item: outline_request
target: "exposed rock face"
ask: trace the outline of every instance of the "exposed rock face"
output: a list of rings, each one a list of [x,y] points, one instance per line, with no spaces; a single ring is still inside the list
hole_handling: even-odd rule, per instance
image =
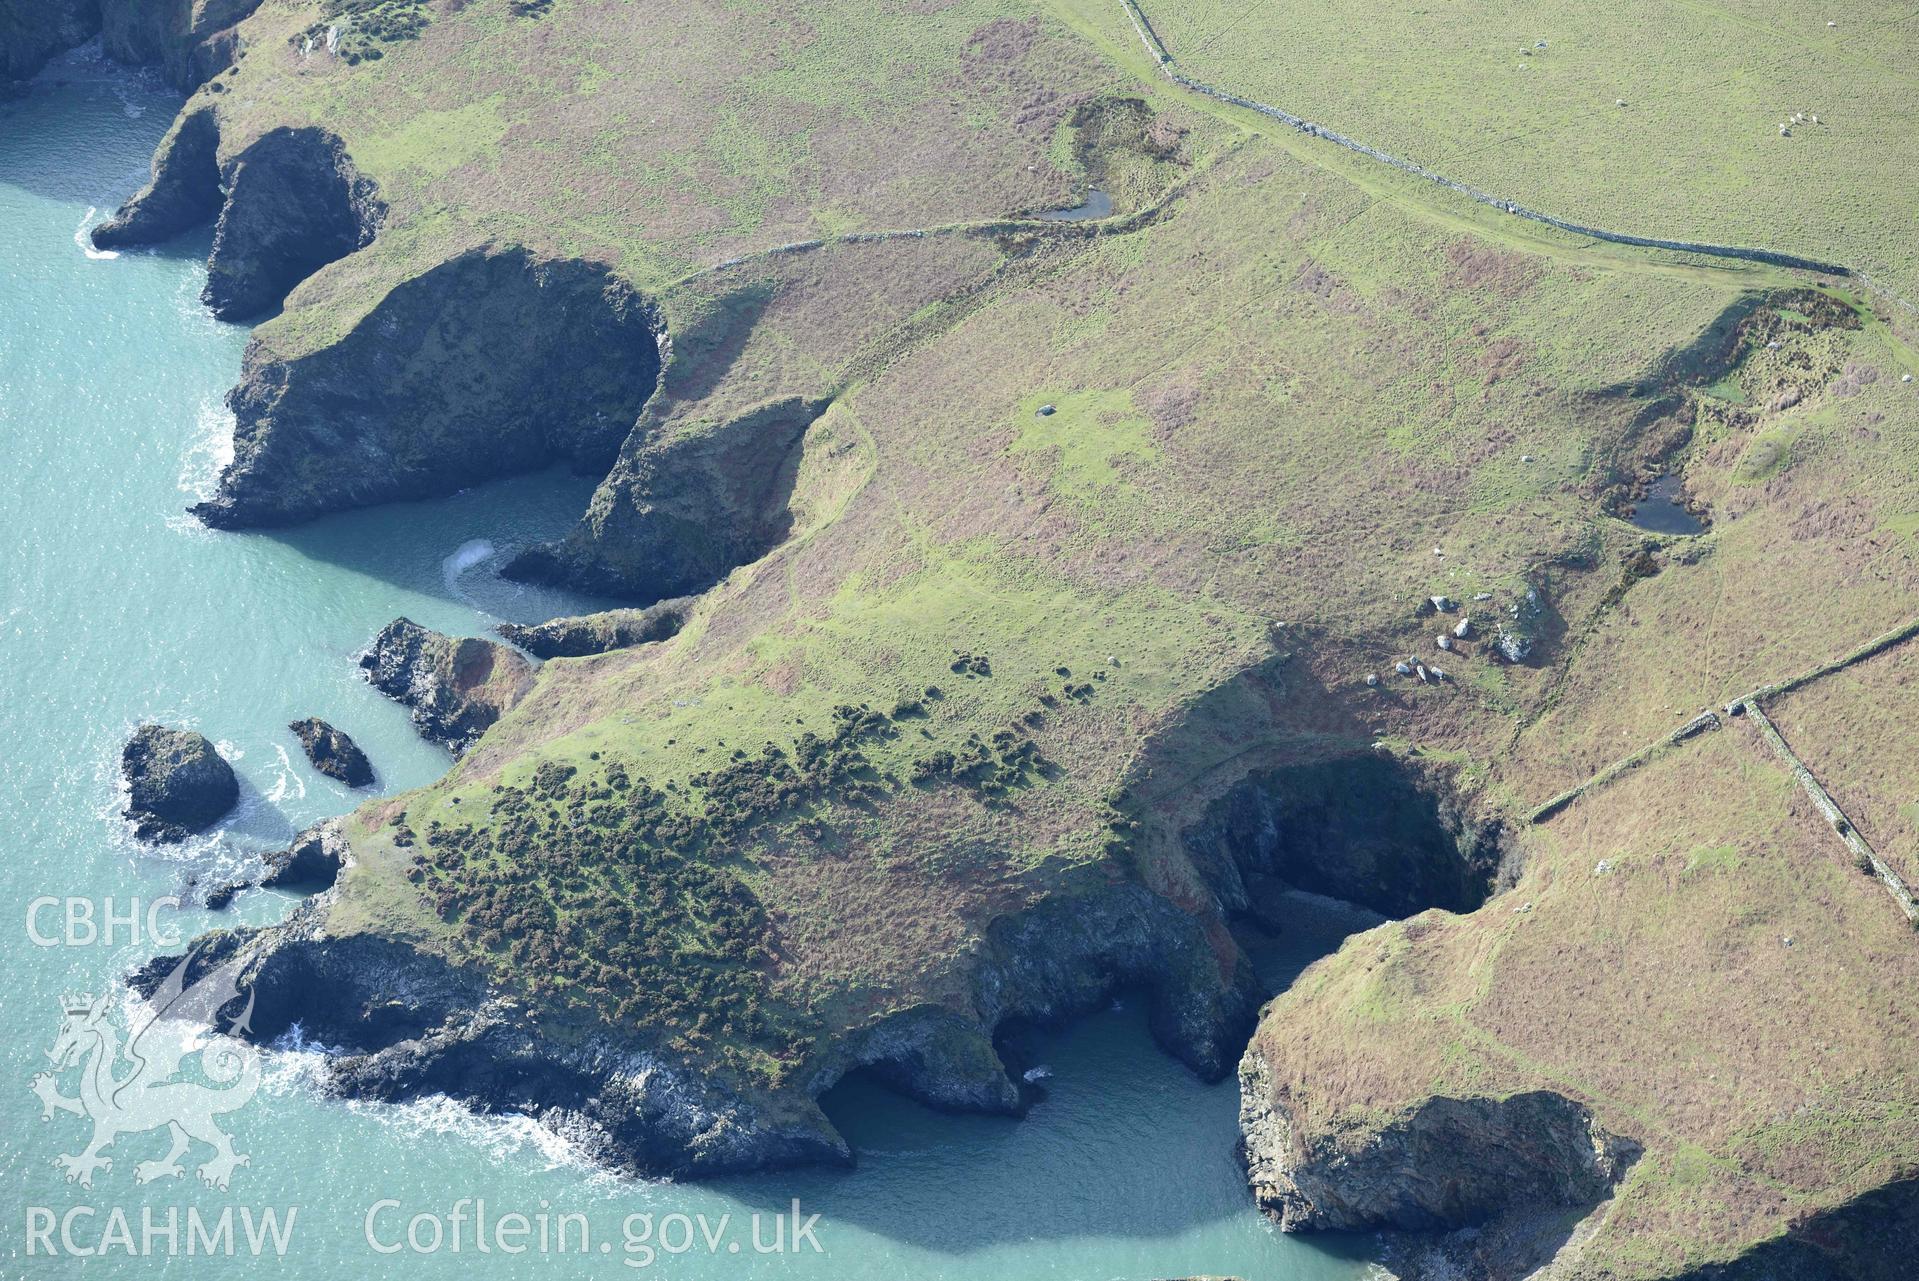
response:
[[[126,63],[156,64],[169,84],[188,94],[235,62],[240,40],[233,27],[258,8],[261,0],[105,0],[101,7],[103,45],[109,56]]]
[[[518,1003],[492,990],[472,972],[396,940],[360,934],[337,936],[326,929],[325,895],[305,903],[281,927],[211,936],[200,945],[195,970],[244,955],[240,984],[254,994],[253,1034],[268,1042],[299,1021],[308,1036],[351,1051],[326,1063],[332,1086],[346,1096],[395,1101],[439,1092],[492,1107],[531,1111],[612,1166],[646,1174],[709,1175],[811,1163],[845,1163],[851,1153],[822,1113],[806,1099],[784,1099],[782,1107],[729,1090],[601,1031],[557,1041],[543,1034]],[[164,957],[134,976],[134,986],[149,991],[176,962]]]
[[[140,840],[174,843],[209,827],[230,810],[238,800],[238,782],[231,768],[204,736],[191,730],[176,730],[153,724],[141,725],[122,751],[122,771],[131,791],[126,817],[134,823]]]
[[[100,27],[100,0],[0,0],[0,86],[11,80],[27,80],[37,73],[51,57],[90,38]]]
[[[620,1033],[598,1024],[586,1027],[491,987],[478,973],[397,939],[328,929],[329,893],[307,901],[281,926],[209,936],[199,942],[194,966],[201,970],[242,955],[241,985],[255,995],[252,1035],[268,1042],[299,1021],[309,1038],[350,1050],[326,1064],[331,1086],[346,1096],[396,1101],[440,1092],[489,1109],[529,1111],[607,1164],[636,1174],[695,1177],[850,1160],[849,1148],[814,1101],[847,1072],[864,1067],[930,1105],[968,1111],[1017,1112],[1022,1101],[992,1045],[991,1030],[1005,1017],[1048,1021],[1095,1008],[1120,984],[1143,983],[1153,995],[1153,1027],[1174,1053],[1209,1074],[1228,1067],[1258,1002],[1250,974],[1226,971],[1194,918],[1135,884],[1110,884],[999,923],[969,961],[959,1005],[917,1005],[844,1035],[822,1037],[824,1056],[802,1084],[770,1089],[717,1078],[707,1065],[643,1043],[645,1028]],[[323,824],[294,844],[329,866],[344,848],[335,825]],[[135,976],[134,986],[149,991],[175,963],[162,957]]]
[[[1085,893],[1064,895],[995,922],[966,964],[969,997],[962,1006],[926,1004],[897,1012],[867,1027],[835,1037],[810,1086],[815,1097],[854,1069],[863,1069],[917,1100],[944,1109],[1013,1114],[1025,1104],[992,1042],[995,1031],[1009,1020],[1053,1024],[1100,1007],[1118,987],[1142,986],[1148,994],[1150,1026],[1158,1043],[1205,1079],[1216,1080],[1230,1070],[1254,1018],[1260,995],[1249,969],[1221,959],[1194,918],[1137,884],[1110,884]]]
[[[271,888],[330,888],[350,859],[350,848],[338,819],[324,821],[302,832],[286,849],[268,854],[265,859],[266,872],[258,884]]]
[[[222,202],[218,156],[219,134],[216,114],[210,106],[181,114],[154,154],[150,182],[107,221],[94,228],[91,237],[96,246],[106,248],[155,243],[215,218]]]
[[[410,709],[413,723],[423,736],[460,754],[533,686],[533,665],[510,647],[478,637],[450,638],[400,617],[383,629],[359,662],[371,684]]]
[[[351,787],[366,787],[374,781],[373,770],[365,754],[348,735],[319,718],[306,718],[289,725],[313,766],[322,773]]]
[[[1538,1206],[1587,1206],[1605,1199],[1641,1151],[1637,1142],[1601,1130],[1585,1106],[1542,1090],[1501,1099],[1434,1097],[1388,1123],[1356,1132],[1300,1136],[1255,1041],[1240,1067],[1242,1151],[1257,1204],[1276,1217],[1283,1229],[1448,1229],[1478,1224],[1506,1210]]]
[[[370,243],[386,211],[370,181],[358,175],[338,138],[318,128],[278,128],[260,137],[224,167],[221,178],[225,196],[209,261],[203,300],[221,319],[246,319],[277,307],[297,284],[326,264]]]
[[[657,322],[650,306],[603,267],[579,261],[545,262],[517,249],[465,253],[392,290],[349,335],[337,343],[293,360],[278,360],[256,343],[248,347],[242,384],[228,397],[236,417],[234,459],[221,478],[218,497],[193,509],[209,525],[222,528],[286,525],[336,510],[394,500],[443,495],[484,480],[533,471],[563,458],[586,472],[609,467],[658,377]]]
[[[1498,651],[1509,663],[1522,663],[1532,659],[1540,641],[1548,613],[1544,598],[1537,585],[1527,584],[1508,607],[1496,630],[1495,644]]]
[[[224,909],[238,891],[253,886],[314,891],[330,888],[341,872],[351,861],[350,847],[338,819],[329,819],[301,832],[288,847],[264,856],[264,872],[258,880],[226,883],[209,890],[205,897],[205,906],[211,910]]]
[[[690,613],[694,597],[681,597],[658,602],[644,609],[614,610],[591,615],[555,619],[536,625],[503,624],[496,629],[501,636],[541,659],[588,656],[670,639],[680,631]]]
[[[682,430],[665,439],[644,430],[635,431],[579,527],[560,542],[524,552],[503,571],[507,577],[650,601],[704,590],[738,566],[759,558],[785,537],[791,525],[788,509],[801,438],[831,402],[787,397],[705,430]]]
[[[1498,873],[1505,854],[1500,826],[1472,822],[1445,791],[1394,759],[1366,755],[1252,774],[1208,808],[1202,821],[1181,833],[1188,849],[1232,909],[1246,906],[1245,876],[1273,876],[1293,886],[1356,903],[1389,916],[1404,916],[1434,906],[1462,912],[1477,907]]]

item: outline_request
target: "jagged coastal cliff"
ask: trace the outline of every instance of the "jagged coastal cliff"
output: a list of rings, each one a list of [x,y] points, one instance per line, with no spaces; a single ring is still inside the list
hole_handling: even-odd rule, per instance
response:
[[[262,1042],[300,1026],[341,1095],[390,1101],[439,1094],[530,1115],[621,1171],[693,1177],[854,1158],[818,1100],[856,1072],[941,1109],[1019,1116],[1034,1101],[1005,1034],[1139,997],[1158,1043],[1204,1081],[1236,1079],[1249,1197],[1286,1231],[1390,1231],[1409,1276],[1616,1278],[1873,1275],[1919,1171],[1919,1130],[1885,1101],[1911,1086],[1917,943],[1897,892],[1916,874],[1902,763],[1919,561],[1911,534],[1913,321],[1853,277],[1760,258],[1720,262],[1513,221],[1422,178],[1324,160],[1320,137],[1167,74],[1140,9],[1031,13],[971,0],[883,18],[835,5],[755,21],[703,6],[681,42],[650,41],[611,4],[103,3],[0,8],[0,56],[14,79],[94,35],[188,94],[142,189],[91,236],[121,250],[212,227],[203,304],[219,319],[256,323],[232,388],[233,456],[192,516],[224,537],[567,467],[597,487],[564,536],[506,549],[504,576],[610,597],[607,611],[455,637],[396,618],[348,662],[450,757],[443,780],[359,804],[270,859],[262,884],[313,892],[280,923],[212,934],[194,964],[239,960]],[[1303,891],[1381,915],[1278,994],[1256,979],[1250,940],[1288,925]],[[372,767],[331,725],[295,722],[301,745],[359,788]],[[220,783],[201,746],[154,727],[128,773],[156,753]],[[1656,492],[1689,518],[1667,530],[1645,519]]]

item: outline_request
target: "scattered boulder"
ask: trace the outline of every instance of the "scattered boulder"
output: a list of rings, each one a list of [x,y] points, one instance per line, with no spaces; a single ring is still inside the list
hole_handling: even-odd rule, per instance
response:
[[[1467,639],[1472,633],[1472,621],[1467,618],[1462,618],[1453,629],[1452,636],[1459,639]]]
[[[295,734],[310,762],[319,772],[351,787],[368,787],[374,780],[373,770],[365,754],[349,736],[319,718],[311,717],[290,723],[289,729]]]
[[[1439,649],[1443,651],[1451,651],[1454,647],[1454,640],[1451,635],[1442,633],[1436,637],[1436,644]]]
[[[423,736],[461,754],[533,686],[533,663],[509,646],[477,637],[451,638],[400,617],[385,627],[359,661],[369,681],[377,690],[410,708],[412,722]]]
[[[131,792],[126,814],[141,841],[176,842],[206,829],[231,810],[238,800],[238,782],[231,768],[206,737],[194,731],[170,729],[153,723],[140,726],[122,751],[122,771]]]
[[[1546,617],[1545,602],[1537,586],[1528,584],[1507,611],[1509,616],[1499,624],[1494,643],[1501,656],[1511,663],[1523,663],[1531,656],[1538,642]]]
[[[1437,595],[1430,598],[1430,602],[1435,611],[1443,613],[1452,611],[1456,606],[1449,596]]]

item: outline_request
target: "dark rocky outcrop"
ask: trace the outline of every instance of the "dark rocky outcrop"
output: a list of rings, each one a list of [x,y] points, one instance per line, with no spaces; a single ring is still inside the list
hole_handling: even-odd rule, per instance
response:
[[[308,759],[319,772],[351,787],[370,786],[374,780],[373,770],[365,754],[348,735],[320,719],[312,717],[290,723],[289,728],[299,740]]]
[[[173,843],[208,828],[234,807],[238,797],[238,783],[233,771],[206,737],[192,730],[176,730],[153,724],[141,725],[122,751],[122,772],[130,791],[127,815],[141,840]]]
[[[261,0],[105,0],[102,6],[102,42],[107,55],[123,62],[156,65],[168,84],[188,94],[235,63],[241,46],[235,26],[258,8]]]
[[[198,941],[189,977],[238,958],[241,987],[253,993],[252,1036],[269,1042],[298,1022],[307,1038],[345,1050],[325,1064],[330,1086],[344,1096],[392,1101],[441,1092],[487,1110],[528,1111],[610,1166],[637,1174],[697,1177],[850,1160],[848,1146],[814,1100],[849,1072],[865,1069],[934,1106],[967,1111],[1018,1112],[1024,1104],[992,1044],[992,1032],[1003,1020],[1055,1021],[1099,1006],[1119,986],[1144,986],[1152,996],[1154,1030],[1170,1050],[1209,1076],[1229,1067],[1259,999],[1249,973],[1223,964],[1197,920],[1136,884],[1107,883],[999,922],[964,960],[963,995],[898,1010],[850,1032],[820,1038],[821,1056],[804,1079],[784,1087],[755,1086],[716,1074],[708,1064],[650,1044],[645,1027],[620,1030],[528,1004],[494,986],[480,972],[401,939],[329,928],[330,892],[309,900],[280,926],[210,935]],[[149,992],[176,962],[162,957],[135,975],[134,986]],[[325,846],[338,832],[324,825],[301,838]]]
[[[644,428],[634,433],[580,525],[560,542],[526,550],[505,568],[504,575],[517,580],[568,585],[577,589],[649,602],[706,589],[737,567],[759,558],[786,536],[792,522],[788,508],[803,435],[831,402],[788,397],[711,427],[683,427],[664,437]]]
[[[409,707],[413,723],[423,736],[460,754],[533,686],[533,664],[508,646],[477,637],[454,638],[426,629],[402,617],[384,628],[359,661],[370,683],[386,695]]]
[[[491,988],[480,975],[405,942],[366,934],[337,935],[326,927],[327,894],[306,902],[280,927],[209,935],[198,943],[187,979],[238,958],[240,986],[254,996],[252,1034],[264,1043],[282,1035],[297,1021],[308,1039],[344,1049],[324,1065],[332,1088],[344,1096],[394,1101],[440,1092],[491,1109],[530,1112],[609,1165],[639,1173],[703,1176],[813,1163],[846,1163],[850,1151],[824,1115],[804,1097],[777,1100],[732,1090],[600,1028],[554,1037],[515,1000]],[[178,961],[161,957],[133,976],[135,989],[151,991]]]
[[[240,42],[234,26],[257,8],[260,0],[0,0],[0,85],[32,77],[53,57],[98,35],[108,56],[130,64],[156,64],[169,85],[188,93],[232,64],[238,55]]]
[[[0,84],[32,78],[52,57],[87,40],[100,29],[100,0],[0,0]]]
[[[277,307],[295,286],[321,267],[369,244],[386,212],[371,182],[358,174],[337,137],[317,128],[278,128],[262,136],[224,166],[221,177],[225,200],[217,225],[202,298],[221,319],[247,319]]]
[[[327,512],[395,500],[444,495],[484,480],[529,472],[563,459],[588,473],[608,468],[658,378],[657,322],[651,306],[604,267],[580,261],[546,261],[519,249],[470,251],[394,288],[351,333],[336,343],[292,360],[281,360],[256,343],[248,347],[241,384],[228,398],[236,416],[234,460],[224,472],[217,497],[193,509],[204,522],[219,528],[289,525]]]
[[[216,113],[210,106],[182,112],[154,154],[150,182],[107,221],[92,230],[92,239],[97,247],[110,248],[159,242],[215,218],[222,204],[218,153],[220,140]]]
[[[1008,1024],[1057,1024],[1100,1007],[1120,988],[1144,988],[1153,1038],[1205,1080],[1217,1080],[1230,1070],[1252,1025],[1260,996],[1249,968],[1223,960],[1198,920],[1141,886],[1121,883],[1053,897],[1026,911],[996,920],[966,962],[967,999],[960,1005],[923,1004],[892,1013],[863,1028],[836,1036],[810,1083],[815,1098],[850,1071],[863,1071],[923,1103],[948,1110],[1012,1114],[1024,1111],[1025,1100],[994,1047],[994,1035]]]
[[[301,832],[287,848],[264,855],[262,874],[256,880],[224,883],[208,891],[204,898],[205,906],[212,911],[225,908],[237,892],[254,886],[314,892],[330,888],[350,861],[350,848],[338,819],[329,819]]]
[[[670,639],[684,627],[695,598],[681,597],[658,602],[644,609],[623,609],[576,617],[557,618],[537,625],[503,624],[495,629],[502,637],[539,658],[583,657]]]
[[[1397,918],[1432,907],[1464,912],[1480,905],[1510,855],[1499,823],[1472,820],[1444,786],[1391,757],[1369,754],[1252,773],[1210,806],[1198,822],[1181,833],[1188,850],[1229,907],[1238,910],[1251,901],[1244,887],[1247,876],[1273,876],[1294,887],[1338,898]]]
[[[247,319],[278,306],[295,286],[320,268],[370,243],[386,212],[372,183],[358,174],[336,136],[315,128],[275,128],[223,163],[217,109],[206,103],[184,111],[156,151],[149,184],[91,234],[95,244],[103,248],[156,243],[218,216],[202,299],[222,319]]]
[[[1445,1230],[1478,1224],[1506,1211],[1545,1206],[1591,1206],[1606,1198],[1642,1150],[1635,1141],[1603,1131],[1586,1107],[1551,1091],[1536,1091],[1503,1098],[1429,1098],[1391,1122],[1356,1135],[1324,1134],[1309,1141],[1298,1135],[1255,1040],[1240,1067],[1242,1152],[1256,1201],[1286,1229]]]

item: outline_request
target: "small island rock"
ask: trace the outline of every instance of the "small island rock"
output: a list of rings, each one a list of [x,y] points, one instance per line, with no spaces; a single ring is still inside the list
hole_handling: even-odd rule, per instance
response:
[[[348,735],[319,718],[311,717],[290,723],[289,728],[299,740],[308,759],[319,772],[351,787],[364,787],[373,783],[374,773],[366,755]]]
[[[122,751],[122,771],[131,791],[126,817],[135,824],[136,835],[144,841],[176,842],[210,827],[237,804],[239,784],[231,768],[205,736],[190,730],[177,730],[154,724],[141,725]]]

